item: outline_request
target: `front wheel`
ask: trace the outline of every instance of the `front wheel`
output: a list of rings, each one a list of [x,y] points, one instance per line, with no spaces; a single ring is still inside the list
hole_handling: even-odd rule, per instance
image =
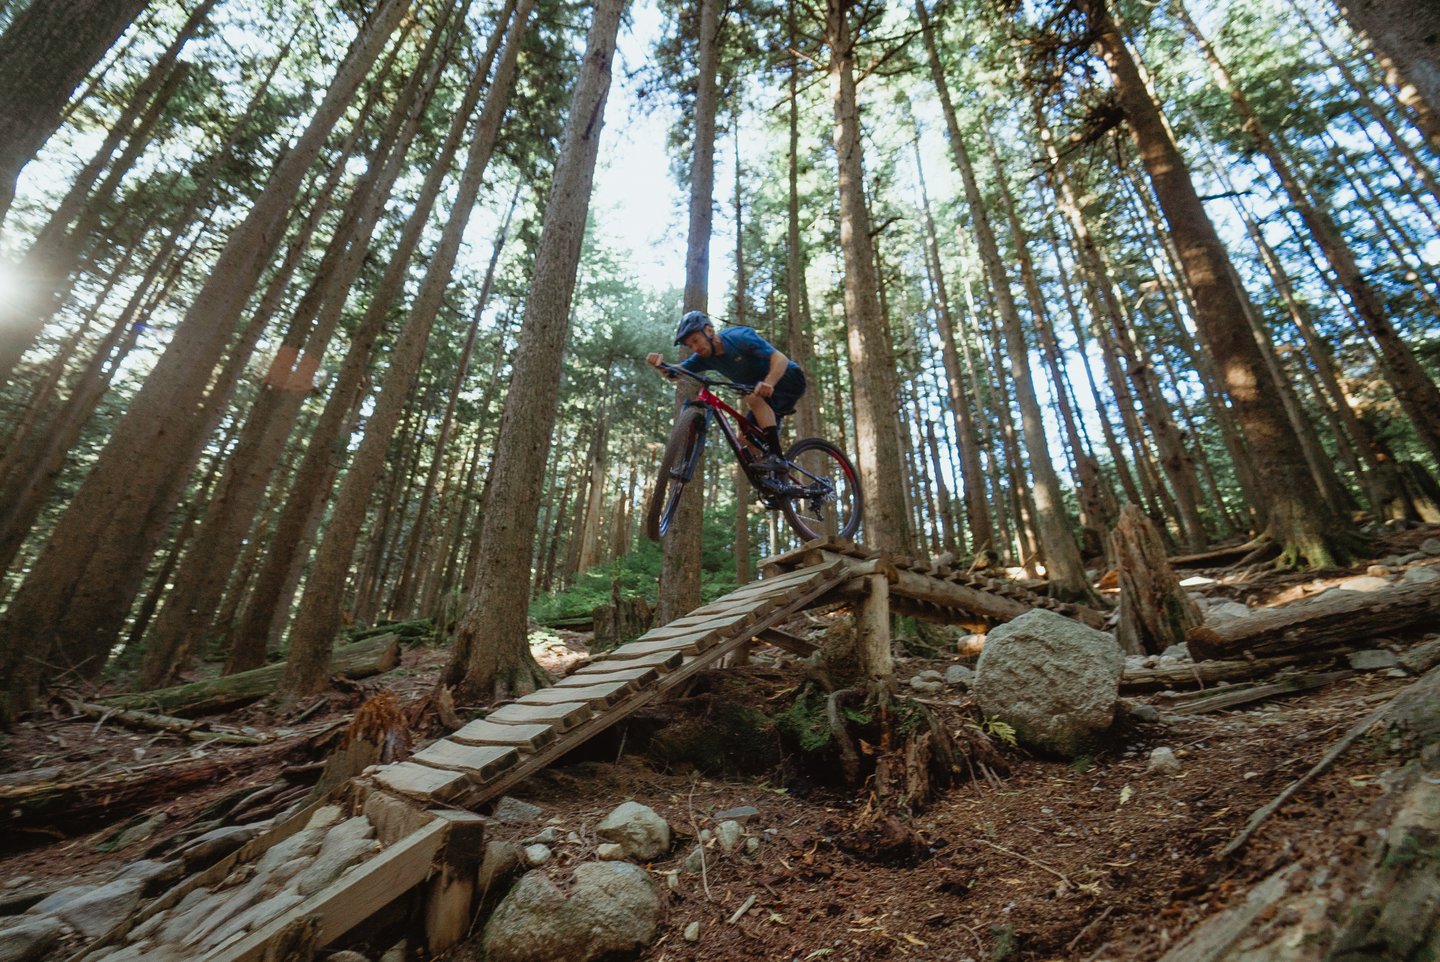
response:
[[[674,425],[661,458],[657,479],[649,500],[645,522],[645,532],[650,539],[658,541],[668,533],[677,513],[681,495],[692,474],[703,447],[706,416],[702,408],[688,407],[681,412]]]
[[[784,479],[783,511],[789,526],[806,541],[829,537],[852,539],[860,526],[863,510],[863,497],[856,470],[847,457],[830,442],[817,438],[806,438],[795,443],[784,456],[793,466]]]

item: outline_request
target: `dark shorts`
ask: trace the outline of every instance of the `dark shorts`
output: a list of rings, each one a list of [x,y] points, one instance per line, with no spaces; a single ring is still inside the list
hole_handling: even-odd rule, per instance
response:
[[[773,393],[767,400],[777,417],[777,420],[793,413],[798,402],[805,393],[807,386],[805,375],[799,367],[792,365],[775,386]],[[754,423],[756,419],[753,413],[747,413],[747,419]]]

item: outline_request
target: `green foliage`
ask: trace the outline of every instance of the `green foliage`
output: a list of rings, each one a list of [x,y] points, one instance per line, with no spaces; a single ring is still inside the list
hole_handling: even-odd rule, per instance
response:
[[[827,696],[813,686],[807,686],[788,709],[776,715],[774,720],[777,730],[788,740],[798,746],[801,751],[807,754],[827,750],[833,740],[827,718]]]

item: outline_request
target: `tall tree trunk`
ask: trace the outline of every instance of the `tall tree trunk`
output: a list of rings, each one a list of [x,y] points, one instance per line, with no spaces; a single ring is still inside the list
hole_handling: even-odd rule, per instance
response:
[[[531,275],[532,281],[513,364],[512,391],[506,403],[497,438],[482,536],[484,549],[471,590],[471,602],[456,631],[451,660],[445,670],[445,681],[460,682],[464,697],[487,699],[533,689],[546,680],[527,645],[527,605],[532,574],[530,566],[543,479],[556,412],[563,357],[581,245],[583,240],[617,33],[626,0],[601,0],[595,6],[586,51],[575,87]]]
[[[149,0],[73,0],[67,3],[32,2],[23,8],[0,37],[0,224],[4,219],[14,199],[18,174],[59,126],[66,105],[76,88],[147,4]]]
[[[866,502],[865,535],[872,548],[903,552],[911,540],[905,506],[902,452],[894,429],[897,403],[896,368],[878,297],[878,281],[870,214],[866,206],[862,140],[855,77],[855,44],[848,17],[854,0],[827,0],[824,40],[829,52],[828,70],[834,116],[833,138],[839,170],[840,241],[844,258],[847,343],[855,410],[856,458]]]
[[[236,631],[226,674],[244,671],[262,664],[266,650],[289,605],[284,601],[296,584],[324,503],[348,446],[348,426],[361,402],[374,346],[384,328],[390,310],[403,285],[417,247],[485,85],[517,0],[509,0],[497,16],[487,48],[470,80],[420,188],[383,275],[360,322],[356,326],[329,397],[291,486],[291,491],[277,525],[274,547],[266,557]],[[318,365],[321,354],[307,352],[301,363]],[[343,297],[326,300],[326,311],[339,310]],[[361,254],[369,247],[358,244]]]
[[[1305,466],[1303,454],[1287,420],[1246,319],[1240,293],[1236,290],[1228,257],[1159,110],[1146,89],[1133,58],[1101,0],[1083,0],[1101,53],[1108,67],[1135,142],[1164,213],[1197,308],[1196,323],[1214,356],[1256,463],[1266,500],[1265,521],[1270,535],[1283,546],[1282,564],[1321,567],[1344,563],[1353,549],[1349,522],[1328,511]]]
[[[1204,53],[1217,83],[1228,95],[1243,120],[1243,126],[1276,173],[1290,201],[1326,257],[1337,278],[1382,354],[1391,385],[1425,448],[1440,468],[1440,390],[1419,364],[1413,352],[1397,332],[1378,292],[1371,286],[1330,214],[1304,188],[1273,136],[1268,131],[1208,41],[1198,29],[1179,0],[1173,0],[1181,20]],[[1371,0],[1355,0],[1350,6],[1373,11],[1379,4]],[[1437,90],[1440,94],[1440,65],[1435,66]],[[1440,15],[1435,16],[1436,30],[1440,32]]]
[[[788,122],[787,167],[786,302],[788,354],[805,371],[813,398],[796,411],[797,435],[802,438],[821,435],[817,400],[821,395],[821,386],[814,363],[813,339],[808,308],[808,294],[805,276],[806,260],[801,238],[799,210],[799,108],[798,85],[800,58],[796,36],[795,0],[787,0],[786,21],[790,53],[787,70],[787,118]]]
[[[156,519],[170,515],[187,473],[205,443],[209,419],[193,417],[230,339],[232,328],[260,277],[302,178],[409,5],[405,0],[386,0],[361,30],[305,132],[280,162],[249,215],[233,232],[210,275],[88,477],[76,495],[0,623],[0,663],[7,693],[0,717],[26,709],[53,673],[73,668],[86,678],[99,672],[138,587],[148,557],[155,547]]]
[[[1028,458],[1037,513],[1036,522],[1051,594],[1068,599],[1092,598],[1076,541],[1071,533],[1058,478],[1053,465],[1042,415],[1032,379],[1028,345],[988,213],[951,100],[924,0],[916,0],[916,10],[921,22],[931,73],[945,118],[952,158],[960,172],[984,271],[994,295],[1004,335]]]
[[[710,247],[713,217],[715,135],[718,106],[718,67],[722,0],[701,0],[693,117],[694,137],[691,150],[689,216],[682,313],[693,310],[708,311],[708,290]],[[703,530],[703,498],[706,470],[702,459],[695,469],[689,496],[681,499],[672,527],[662,546],[662,566],[654,624],[664,625],[698,607],[701,601],[701,565]],[[678,381],[675,393],[676,413],[699,392],[693,382]]]
[[[409,398],[467,226],[510,101],[523,38],[533,0],[519,0],[492,84],[467,153],[450,216],[432,254],[409,315],[391,353],[390,366],[361,441],[335,500],[330,520],[316,554],[291,636],[282,692],[299,697],[317,691],[325,684],[334,636],[340,622],[343,591],[371,491],[382,470],[396,426]]]
[[[1381,59],[1389,82],[1399,90],[1401,101],[1415,111],[1418,123],[1435,150],[1440,151],[1440,8],[1432,3],[1412,3],[1405,0],[1340,0],[1338,5],[1352,28],[1366,40]]]

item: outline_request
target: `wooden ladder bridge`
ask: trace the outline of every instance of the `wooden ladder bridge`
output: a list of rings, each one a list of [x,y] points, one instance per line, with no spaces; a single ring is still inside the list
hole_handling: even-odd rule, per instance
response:
[[[304,829],[314,812],[327,801],[370,819],[381,849],[320,891],[208,951],[184,956],[210,962],[280,959],[302,935],[317,948],[332,944],[361,922],[409,892],[420,889],[426,944],[433,955],[464,937],[475,909],[476,866],[483,848],[484,819],[474,813],[542,769],[645,706],[666,699],[702,671],[757,642],[773,644],[804,656],[816,649],[810,642],[780,630],[779,625],[805,610],[859,602],[880,616],[892,610],[942,622],[978,627],[1007,621],[1040,606],[1101,628],[1104,616],[1090,609],[1059,603],[1007,582],[932,563],[893,558],[844,541],[821,540],[763,562],[763,577],[593,660],[555,684],[497,708],[402,761],[368,770],[329,798],[312,804],[219,864],[180,884],[73,959],[101,962],[129,941],[131,952],[163,954],[154,946],[141,946],[131,932],[164,930],[152,917],[173,910],[196,888],[226,889],[226,878],[273,846]]]

